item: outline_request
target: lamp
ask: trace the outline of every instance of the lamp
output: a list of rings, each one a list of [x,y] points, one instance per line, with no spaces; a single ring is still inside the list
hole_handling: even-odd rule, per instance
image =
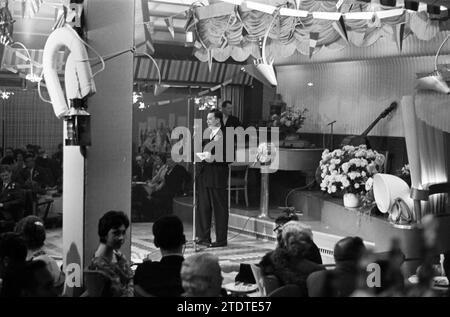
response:
[[[450,88],[447,84],[442,74],[438,69],[437,64],[439,55],[441,50],[444,45],[448,40],[450,38],[450,34],[446,36],[446,37],[440,46],[435,56],[434,65],[434,71],[430,73],[424,75],[420,74],[417,74],[418,78],[417,79],[417,84],[416,88],[419,89],[432,90],[446,94],[450,94]]]

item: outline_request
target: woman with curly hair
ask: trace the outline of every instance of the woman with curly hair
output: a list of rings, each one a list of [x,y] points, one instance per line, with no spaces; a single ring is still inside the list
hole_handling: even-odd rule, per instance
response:
[[[133,279],[133,274],[128,260],[119,250],[125,241],[126,231],[129,226],[129,218],[121,211],[109,211],[103,215],[98,224],[98,234],[100,239],[100,243],[88,269],[91,270],[98,270],[108,277],[108,283],[103,292],[102,297],[133,297],[134,292]]]

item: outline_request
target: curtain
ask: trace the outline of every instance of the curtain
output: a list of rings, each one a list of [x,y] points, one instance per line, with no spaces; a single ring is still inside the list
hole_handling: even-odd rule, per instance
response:
[[[233,115],[239,118],[240,121],[242,122],[244,110],[244,86],[228,85],[224,87],[223,86],[221,92],[221,96],[222,102],[226,100],[230,100],[232,102],[233,108]]]
[[[441,94],[425,92],[425,93],[420,92],[416,95],[410,96],[404,96],[402,99],[402,115],[409,162],[411,174],[412,187],[421,189],[425,184],[446,182],[450,179],[448,173],[449,159],[447,145],[448,137],[443,130],[438,127],[442,126],[443,118],[429,119],[433,116],[427,115],[425,121],[423,114],[434,112],[436,105],[442,104],[445,99],[448,106],[450,101],[450,97]],[[430,196],[429,201],[422,204],[422,216],[428,213],[436,214],[445,211],[446,197],[444,194]]]
[[[23,148],[28,144],[39,145],[50,155],[56,152],[58,144],[63,142],[63,126],[62,121],[55,116],[52,106],[40,100],[36,90],[7,89],[15,93],[5,100],[0,99],[0,125],[4,124],[5,132],[4,140],[5,140],[4,147]],[[0,129],[0,133],[2,133],[3,129]]]

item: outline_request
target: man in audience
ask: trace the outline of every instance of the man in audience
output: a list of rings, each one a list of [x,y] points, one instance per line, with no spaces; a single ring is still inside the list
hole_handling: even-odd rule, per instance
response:
[[[154,243],[156,247],[160,248],[162,258],[159,262],[148,260],[145,261],[137,267],[134,278],[135,292],[136,295],[145,296],[171,297],[177,297],[182,295],[183,291],[180,275],[181,266],[184,259],[183,254],[186,241],[184,233],[183,225],[179,218],[173,215],[160,217],[154,224],[153,227]]]
[[[137,155],[135,160],[136,164],[133,167],[133,181],[140,182],[145,182],[152,179],[152,172],[153,168],[152,164],[147,164],[144,159],[141,155]]]
[[[0,163],[0,165],[13,165],[15,162],[14,156],[14,152],[13,148],[9,147],[6,147],[8,148],[5,148],[5,154]]]
[[[17,183],[12,181],[12,171],[10,165],[0,165],[0,220],[13,221],[18,221],[23,215],[24,199],[23,192],[20,185]]]
[[[19,235],[11,232],[0,235],[0,281],[1,279],[0,288],[0,297],[18,297],[20,294],[20,289],[18,282],[20,279],[27,255],[27,249],[24,241]]]
[[[182,296],[189,297],[220,297],[222,293],[221,285],[223,280],[218,258],[212,254],[208,253],[202,253],[198,254],[195,254],[189,257],[183,262],[181,272],[182,285],[185,292]]]
[[[311,297],[348,297],[353,293],[357,285],[358,266],[358,262],[364,254],[366,250],[365,246],[361,238],[357,237],[347,237],[338,241],[334,248],[334,257],[336,265],[335,270],[325,271],[320,271],[312,273],[307,279],[308,295]]]
[[[20,279],[21,297],[57,297],[58,295],[57,289],[55,287],[53,282],[53,278],[51,274],[48,270],[45,262],[41,260],[36,260],[27,263],[24,268]]]
[[[24,188],[32,190],[34,195],[39,194],[45,194],[45,188],[48,186],[52,186],[46,171],[42,167],[36,166],[35,161],[35,157],[31,154],[26,154],[24,160],[25,160],[26,168],[22,172],[22,178],[24,181]]]

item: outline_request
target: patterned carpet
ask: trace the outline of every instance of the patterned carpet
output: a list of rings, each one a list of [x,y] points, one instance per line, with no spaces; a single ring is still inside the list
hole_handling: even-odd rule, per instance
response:
[[[206,252],[211,253],[219,257],[220,264],[222,268],[225,283],[232,281],[237,273],[240,263],[255,263],[259,261],[265,253],[273,249],[275,246],[274,242],[257,239],[253,237],[233,232],[228,232],[228,246],[219,248],[210,248],[200,247],[198,252]],[[152,223],[134,223],[131,228],[132,236],[131,259],[133,263],[140,263],[146,257],[153,260],[159,260],[161,256],[159,250],[154,246],[152,232],[151,234]],[[48,229],[47,232],[46,246],[50,255],[59,260],[60,264],[62,263],[62,228]],[[194,252],[192,241],[187,241],[185,253],[185,257],[191,256]],[[185,232],[187,240],[192,239],[192,226],[186,223],[185,228]]]

